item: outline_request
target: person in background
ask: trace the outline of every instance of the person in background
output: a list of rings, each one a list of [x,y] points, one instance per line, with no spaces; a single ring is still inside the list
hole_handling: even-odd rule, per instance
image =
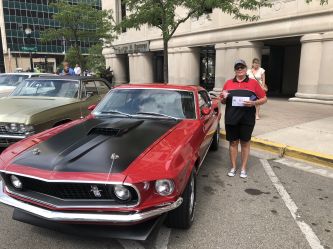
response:
[[[37,65],[34,69],[34,72],[37,73],[41,73],[41,71],[39,67]]]
[[[250,142],[255,123],[256,108],[254,108],[267,102],[266,94],[257,81],[248,77],[246,64],[244,60],[237,60],[234,64],[235,77],[225,82],[221,96],[221,103],[226,104],[225,113],[225,122],[226,138],[229,142],[229,152],[231,164],[231,168],[228,174],[228,176],[232,177],[236,175],[237,167],[236,165],[238,152],[238,145],[241,144],[241,156],[242,162],[241,167],[240,178],[247,178],[247,163],[250,150]]]
[[[63,62],[63,68],[62,75],[71,75],[71,76],[75,75],[75,74],[74,70],[70,67],[68,62],[64,61],[66,62]]]
[[[76,76],[80,76],[82,72],[81,68],[78,63],[77,65],[76,63],[75,69],[74,67],[74,72]]]
[[[266,93],[268,89],[268,88],[265,81],[265,69],[261,68],[260,66],[260,62],[258,58],[254,58],[252,61],[252,68],[250,69],[248,69],[247,74],[251,79],[255,79],[259,84]],[[260,106],[256,106],[256,119],[259,120],[260,118],[259,114],[260,108]]]

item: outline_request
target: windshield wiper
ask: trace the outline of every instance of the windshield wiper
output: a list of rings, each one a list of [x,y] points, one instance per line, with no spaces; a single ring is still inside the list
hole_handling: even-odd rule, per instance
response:
[[[166,115],[168,114],[164,114],[153,112],[138,112],[135,114],[150,115],[155,116],[166,117],[170,119],[178,120],[180,118],[177,118],[172,116]]]
[[[120,114],[128,117],[132,117],[133,116],[127,113],[122,112],[115,110],[111,110],[109,111],[102,111],[99,113],[104,114]]]

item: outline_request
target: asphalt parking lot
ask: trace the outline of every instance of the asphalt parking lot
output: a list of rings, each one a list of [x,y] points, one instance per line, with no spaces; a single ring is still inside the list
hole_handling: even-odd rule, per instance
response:
[[[47,249],[60,248],[78,248],[82,249],[91,248],[123,248],[127,249],[156,248],[170,248],[174,249],[191,248],[303,248],[333,248],[333,170],[286,159],[280,159],[262,152],[258,153],[254,152],[249,161],[249,177],[245,180],[238,177],[231,178],[226,175],[229,165],[227,149],[221,146],[219,152],[209,152],[197,179],[197,205],[195,222],[190,230],[185,231],[177,230],[172,230],[163,226],[160,230],[156,231],[148,241],[144,242],[121,240],[114,240],[90,238],[68,235],[16,222],[11,219],[12,209],[1,205],[0,210],[1,221],[0,230],[0,248],[8,249],[15,248],[43,248]]]

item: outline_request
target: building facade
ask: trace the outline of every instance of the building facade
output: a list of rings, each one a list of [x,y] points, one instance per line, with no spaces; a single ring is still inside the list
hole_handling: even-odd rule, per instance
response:
[[[321,6],[318,0],[308,4],[303,0],[272,0],[273,8],[263,8],[258,11],[260,18],[257,22],[245,22],[236,20],[217,9],[198,19],[190,19],[185,23],[181,25],[169,43],[169,82],[177,84],[199,84],[210,90],[221,90],[225,81],[234,76],[233,63],[236,59],[243,58],[250,67],[253,58],[261,58],[262,66],[266,71],[266,77],[269,90],[269,95],[289,97],[294,101],[306,101],[333,104],[333,81],[330,74],[333,70],[333,1]],[[163,56],[162,51],[163,45],[160,30],[144,24],[140,30],[125,30],[113,44],[112,48],[105,48],[104,52],[107,63],[114,71],[116,83],[163,82]],[[126,14],[126,9],[121,0],[103,1],[103,8],[113,10],[117,21],[121,20]],[[179,15],[185,10],[177,9]]]
[[[58,23],[52,19],[52,15],[57,11],[53,7],[49,6],[50,0],[0,0],[0,19],[1,43],[0,55],[4,55],[0,57],[0,72],[12,72],[18,68],[25,70],[30,69],[30,52],[32,53],[32,57],[34,67],[38,66],[48,72],[54,72],[57,66],[64,58],[64,54],[69,46],[61,37],[57,40],[46,43],[42,43],[40,37],[40,33],[46,29],[59,27]],[[80,2],[84,2],[90,4],[98,9],[102,9],[101,0],[70,0],[67,2],[74,4]],[[82,41],[80,44],[83,54],[87,52],[92,43],[88,41]],[[25,32],[27,28],[31,28],[31,33],[28,38]]]

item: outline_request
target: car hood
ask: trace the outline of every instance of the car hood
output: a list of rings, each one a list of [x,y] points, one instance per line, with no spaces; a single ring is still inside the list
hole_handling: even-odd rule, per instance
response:
[[[180,121],[160,119],[141,119],[119,118],[106,119],[89,119],[79,124],[69,128],[53,136],[47,140],[33,146],[12,160],[11,165],[18,166],[24,166],[45,172],[54,173],[61,172],[65,173],[74,172],[80,173],[89,172],[93,174],[101,173],[108,177],[112,173],[116,174],[124,171],[133,161],[142,156],[154,146],[158,141],[169,133],[175,128]],[[5,170],[11,170],[10,164]]]
[[[0,122],[9,122],[26,123],[29,121],[29,117],[40,112],[59,106],[68,104],[76,101],[75,99],[65,98],[59,98],[37,97],[21,97],[9,96],[11,97],[1,98],[0,101]]]

